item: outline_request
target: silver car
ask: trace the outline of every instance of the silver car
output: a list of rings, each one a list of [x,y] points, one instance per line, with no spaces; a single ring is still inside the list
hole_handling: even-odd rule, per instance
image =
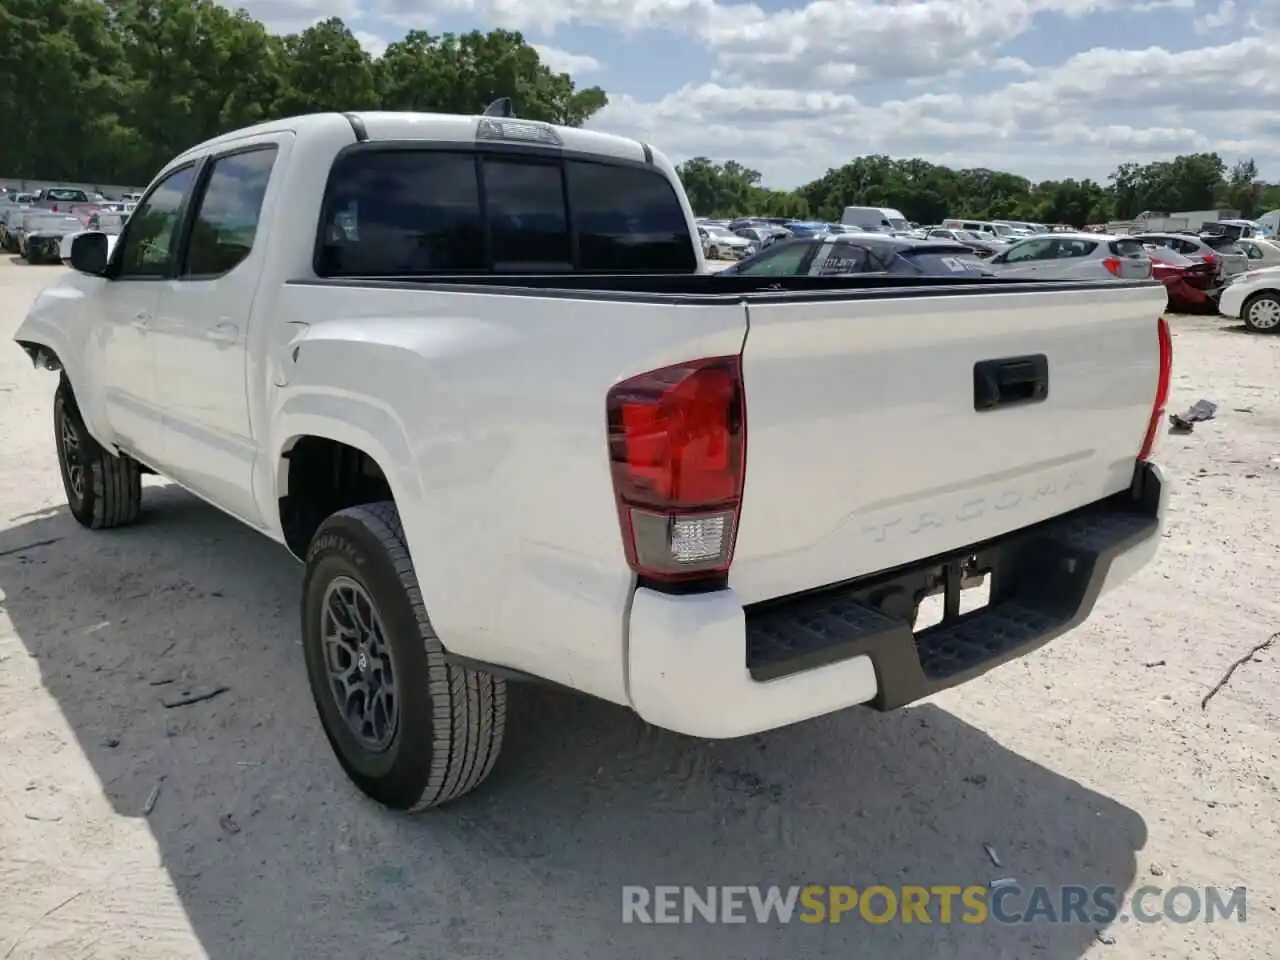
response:
[[[986,262],[997,275],[1005,277],[1051,280],[1147,279],[1151,277],[1152,263],[1141,241],[1135,238],[1088,233],[1057,233],[1028,238],[1015,243]]]
[[[1218,267],[1217,275],[1220,281],[1249,269],[1249,259],[1230,237],[1203,236],[1187,233],[1143,233],[1135,235],[1135,239],[1147,243],[1169,248],[1191,259],[1215,263]]]
[[[699,228],[699,234],[706,237],[706,256],[711,259],[739,259],[753,254],[756,250],[756,244],[749,240],[736,234],[727,227],[703,223]]]

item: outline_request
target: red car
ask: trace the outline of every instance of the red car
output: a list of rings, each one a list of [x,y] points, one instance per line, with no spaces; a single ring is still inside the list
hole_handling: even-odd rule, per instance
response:
[[[1168,300],[1168,309],[1175,312],[1216,312],[1217,293],[1219,286],[1216,263],[1188,258],[1166,247],[1148,244],[1145,249],[1152,262],[1152,277],[1165,284]]]

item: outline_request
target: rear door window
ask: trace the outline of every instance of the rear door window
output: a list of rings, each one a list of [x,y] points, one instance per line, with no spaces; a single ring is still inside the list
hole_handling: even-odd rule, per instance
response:
[[[1142,242],[1135,239],[1123,239],[1110,242],[1108,248],[1113,255],[1126,258],[1145,258],[1147,253]]]
[[[670,181],[657,170],[571,160],[564,165],[569,186],[569,202],[579,246],[579,268],[584,271],[613,272],[641,271],[652,272],[694,272],[698,268],[695,247],[684,212]]]
[[[919,249],[903,249],[898,255],[916,267],[923,273],[933,276],[981,276],[986,274],[987,270],[983,263],[967,250],[946,249],[942,250]]]
[[[875,263],[870,250],[862,245],[845,242],[839,242],[832,244],[824,244],[817,254],[809,270],[809,275],[834,276],[863,273],[869,271],[877,271],[882,268]]]
[[[486,267],[485,235],[474,154],[411,150],[355,151],[337,159],[331,172],[322,224],[317,270],[322,275],[384,276],[477,271]]]
[[[1239,255],[1243,252],[1237,247],[1236,242],[1231,236],[1204,236],[1200,238],[1204,244],[1216,252]]]
[[[1054,246],[1052,256],[1059,259],[1072,258],[1081,258],[1086,257],[1094,251],[1098,246],[1097,242],[1072,238],[1074,239],[1058,239],[1053,241]]]

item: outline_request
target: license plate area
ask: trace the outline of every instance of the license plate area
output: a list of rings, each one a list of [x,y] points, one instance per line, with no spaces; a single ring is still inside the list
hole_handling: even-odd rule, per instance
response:
[[[941,564],[928,574],[925,586],[917,592],[912,627],[913,633],[918,634],[928,629],[953,623],[962,617],[987,606],[990,602],[991,570],[983,566],[975,554]]]

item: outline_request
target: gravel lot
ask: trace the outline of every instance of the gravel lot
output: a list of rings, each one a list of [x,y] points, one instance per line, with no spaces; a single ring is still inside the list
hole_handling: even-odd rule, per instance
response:
[[[620,708],[532,686],[514,690],[507,751],[487,786],[450,808],[408,819],[365,801],[339,772],[313,713],[296,633],[300,567],[280,549],[171,485],[152,483],[140,526],[98,535],[80,529],[66,512],[50,430],[54,376],[34,371],[9,339],[34,295],[62,269],[30,267],[0,257],[0,959],[25,958],[475,958],[715,960],[951,957],[978,960],[1067,960],[1078,957],[1255,960],[1278,954],[1276,867],[1280,849],[1278,644],[1240,667],[1204,710],[1200,701],[1233,662],[1280,628],[1280,337],[1259,337],[1210,318],[1175,318],[1175,411],[1204,396],[1220,404],[1218,419],[1163,441],[1162,459],[1176,482],[1171,522],[1158,560],[1071,635],[976,682],[890,716],[857,710],[741,741],[708,743],[652,730]],[[622,926],[622,884],[984,884],[1000,876],[1025,884],[1249,886],[1247,922],[1116,924],[1100,938],[1092,925],[956,925]],[[220,685],[229,691],[197,706],[165,709],[166,692]]]

